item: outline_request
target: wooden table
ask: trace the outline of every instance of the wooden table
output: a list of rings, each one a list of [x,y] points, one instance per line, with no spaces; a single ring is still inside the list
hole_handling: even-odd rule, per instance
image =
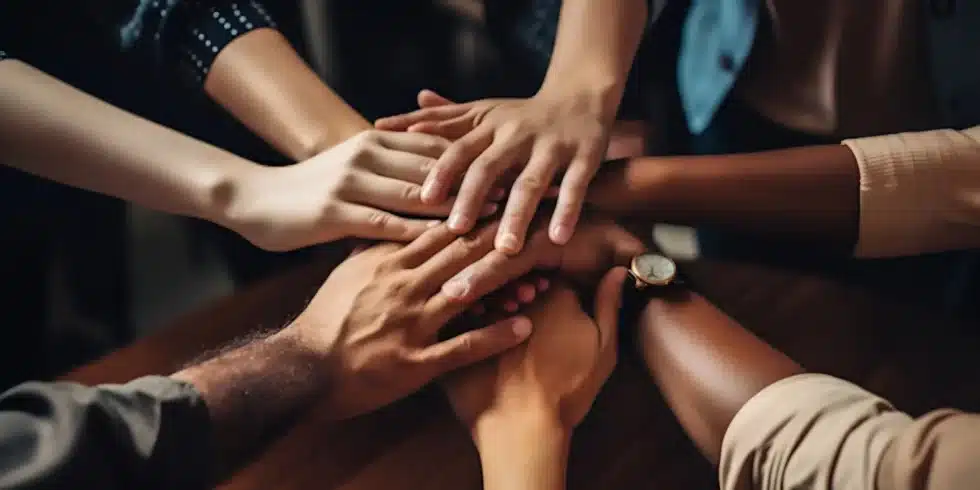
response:
[[[849,378],[894,400],[902,408],[917,414],[940,405],[980,410],[980,361],[974,360],[980,346],[977,326],[950,321],[907,301],[896,301],[814,276],[747,265],[693,263],[686,270],[702,292],[743,323],[811,369]],[[437,393],[429,391],[369,416],[341,424],[327,424],[314,413],[301,420],[254,463],[237,474],[224,489],[337,489],[354,490],[395,489],[460,490],[480,488],[480,471],[474,450]],[[715,487],[714,473],[685,438],[636,359],[626,356],[600,397],[591,415],[575,435],[569,482],[570,489],[690,489]],[[67,378],[86,383],[117,382],[148,374],[172,372],[177,366],[255,327],[279,327],[309,299],[329,269],[314,267],[282,275],[192,314],[129,347],[69,374]]]

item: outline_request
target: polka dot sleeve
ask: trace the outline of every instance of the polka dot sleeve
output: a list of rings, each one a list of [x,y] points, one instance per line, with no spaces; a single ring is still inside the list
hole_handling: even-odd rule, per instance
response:
[[[178,66],[185,74],[197,83],[203,83],[218,53],[236,38],[258,28],[275,27],[275,23],[260,3],[250,0],[239,0],[227,2],[214,2],[199,9],[188,16],[184,25],[177,27],[180,32],[175,32],[174,40]]]
[[[185,78],[196,84],[203,83],[217,54],[236,38],[256,29],[267,27],[275,27],[275,23],[262,5],[256,0],[137,0],[135,9],[129,9],[126,18],[119,26],[118,39],[123,50],[129,52],[139,52],[149,49],[158,67],[168,70],[176,69]]]

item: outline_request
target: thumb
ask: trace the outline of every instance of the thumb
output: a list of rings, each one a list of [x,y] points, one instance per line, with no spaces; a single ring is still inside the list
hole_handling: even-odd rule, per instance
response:
[[[641,254],[647,251],[647,246],[638,238],[627,230],[619,228],[616,232],[610,234],[610,238],[612,247],[612,266],[628,266],[631,262],[634,256]]]
[[[420,108],[426,108],[446,105],[455,104],[455,102],[442,96],[434,91],[426,89],[422,89],[417,96],[417,101]]]
[[[531,321],[526,317],[518,316],[506,319],[485,327],[470,331],[464,333],[428,347],[422,351],[421,362],[429,366],[434,370],[433,377],[437,377],[448,372],[482,361],[502,353],[524,342],[530,336],[532,329]]]
[[[619,319],[619,313],[622,303],[623,288],[627,275],[627,270],[622,267],[615,267],[606,273],[598,284],[595,296],[595,306],[594,310],[595,318],[600,334],[601,345],[603,348],[616,343]]]

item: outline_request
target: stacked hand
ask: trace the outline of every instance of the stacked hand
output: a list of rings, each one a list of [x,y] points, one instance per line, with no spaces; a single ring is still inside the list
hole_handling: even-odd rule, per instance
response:
[[[436,161],[451,144],[444,138],[420,133],[399,133],[371,130],[364,132],[306,161],[283,167],[256,167],[238,178],[229,194],[225,224],[260,248],[277,251],[290,250],[351,237],[405,242],[416,238],[436,222],[431,219],[448,216],[453,200],[436,204],[426,204],[421,201],[421,185]],[[476,211],[481,215],[491,214],[497,207],[488,203]]]
[[[606,274],[598,286],[595,296],[595,318],[590,318],[583,310],[574,292],[565,285],[556,285],[551,292],[537,301],[526,313],[536,327],[527,342],[495,358],[450,374],[444,385],[455,412],[478,440],[486,435],[483,430],[496,430],[496,421],[510,420],[532,411],[557,422],[559,426],[569,430],[579,424],[588,412],[601,387],[612,372],[616,362],[618,309],[621,301],[621,290],[626,274],[625,269],[616,268]]]
[[[583,206],[588,185],[596,173],[606,150],[610,121],[603,120],[601,108],[590,99],[543,92],[529,99],[492,99],[456,104],[428,90],[419,94],[420,110],[411,113],[377,120],[376,125],[379,129],[428,133],[455,140],[439,158],[424,184],[422,200],[431,205],[444,204],[456,186],[460,185],[448,224],[457,233],[465,233],[475,226],[481,209],[488,201],[489,192],[499,180],[507,181],[515,179],[496,240],[496,249],[512,254],[521,250],[525,243],[528,229],[540,203],[557,177],[562,176],[557,202],[549,227],[548,235],[555,244],[566,244],[574,234]]]

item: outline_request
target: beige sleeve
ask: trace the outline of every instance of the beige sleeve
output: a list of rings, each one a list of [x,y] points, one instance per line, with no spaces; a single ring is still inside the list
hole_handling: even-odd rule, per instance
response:
[[[877,490],[974,490],[980,487],[980,415],[965,413],[949,409],[933,411],[918,419],[910,426],[897,435],[884,455],[879,469]]]
[[[980,125],[963,131],[940,130],[844,140],[843,144],[849,147],[857,158],[860,174],[860,228],[855,254],[860,257],[894,257],[980,246]]]
[[[802,374],[782,380],[764,389],[746,403],[733,419],[724,437],[719,466],[720,489],[727,490],[869,490],[875,489],[875,476],[885,451],[898,434],[912,424],[911,418],[895,409],[886,401],[844,380],[821,374]]]

